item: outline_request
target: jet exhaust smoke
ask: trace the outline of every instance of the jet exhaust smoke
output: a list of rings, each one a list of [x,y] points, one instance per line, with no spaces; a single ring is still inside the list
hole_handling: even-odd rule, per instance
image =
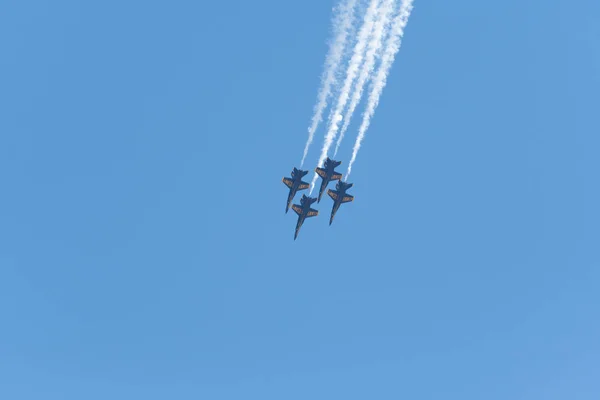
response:
[[[372,75],[374,71],[376,60],[380,57],[384,38],[388,35],[390,27],[390,20],[395,8],[396,0],[385,0],[378,12],[377,21],[374,27],[373,33],[370,40],[365,57],[365,61],[362,66],[361,70],[351,97],[350,103],[343,118],[343,124],[338,138],[333,156],[336,156],[342,141],[350,123],[352,116],[362,97],[364,87],[367,81]]]
[[[345,80],[338,98],[335,109],[332,113],[332,116],[318,162],[318,168],[322,166],[338,130],[339,123],[343,118],[341,114],[347,103],[353,83],[364,58],[367,42],[373,30],[376,15],[380,4],[380,0],[371,0],[366,12],[363,23],[358,34],[357,41],[354,47],[352,56],[347,67]],[[312,194],[318,176],[316,172],[311,183],[310,194]]]
[[[306,142],[300,167],[304,164],[309,148],[312,143],[316,130],[322,120],[324,110],[327,106],[328,100],[332,93],[333,89],[337,84],[337,77],[344,55],[350,33],[354,24],[355,15],[355,11],[358,0],[341,0],[340,4],[334,9],[333,26],[334,37],[329,46],[329,50],[324,65],[324,70],[321,79],[321,85],[318,92],[317,101],[314,107],[311,123],[308,129],[308,138]]]
[[[396,55],[400,48],[404,31],[413,8],[413,0],[402,0],[399,11],[394,20],[391,30],[390,35],[387,40],[379,69],[372,83],[367,105],[363,115],[363,119],[354,145],[352,154],[345,177],[346,181],[350,174],[358,152],[361,146],[362,141],[369,126],[371,120],[378,105],[381,94],[387,82],[387,77]]]

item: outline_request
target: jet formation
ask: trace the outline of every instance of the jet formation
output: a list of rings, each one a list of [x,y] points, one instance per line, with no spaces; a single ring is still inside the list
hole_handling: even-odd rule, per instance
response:
[[[354,196],[348,194],[347,190],[351,188],[353,184],[341,181],[342,175],[334,170],[343,162],[333,160],[328,157],[324,163],[323,168],[318,167],[314,170],[322,180],[318,197],[314,198],[303,194],[299,204],[292,204],[294,198],[297,192],[308,189],[311,185],[301,179],[309,172],[294,168],[291,173],[291,178],[285,176],[282,180],[285,185],[289,188],[289,192],[286,204],[286,214],[290,207],[295,211],[298,216],[294,237],[295,241],[306,218],[317,216],[319,211],[310,207],[316,202],[319,203],[329,183],[337,180],[336,189],[326,191],[333,201],[333,205],[329,225],[331,225],[335,215],[339,209],[340,205],[354,200]]]

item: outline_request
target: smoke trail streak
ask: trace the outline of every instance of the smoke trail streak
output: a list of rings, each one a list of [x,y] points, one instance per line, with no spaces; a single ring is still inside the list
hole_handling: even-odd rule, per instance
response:
[[[370,121],[378,105],[381,94],[387,82],[387,77],[396,55],[400,48],[402,39],[407,22],[413,7],[413,0],[402,0],[398,14],[395,18],[389,37],[386,44],[380,67],[373,81],[368,103],[364,113],[362,123],[359,129],[359,133],[354,145],[352,156],[346,173],[345,180],[347,180],[351,172],[353,163],[355,162],[357,154],[360,148],[366,132],[370,124]]]
[[[333,113],[325,139],[320,157],[317,165],[321,168],[338,130],[338,125],[342,118],[341,112],[343,111],[349,97],[350,91],[364,57],[365,48],[375,23],[374,19],[380,4],[380,0],[371,0],[366,13],[363,24],[359,31],[357,41],[354,47],[352,56],[349,62],[346,72],[346,77],[338,98],[335,110]],[[315,172],[310,189],[310,194],[312,194],[318,176]]]
[[[350,123],[353,114],[362,97],[364,86],[373,73],[375,66],[376,60],[381,56],[381,52],[384,39],[388,35],[390,20],[395,8],[396,0],[385,0],[378,13],[377,21],[372,34],[361,70],[354,89],[350,103],[343,118],[343,124],[338,138],[333,156],[335,157]]]
[[[316,129],[322,120],[323,112],[327,106],[328,99],[337,83],[337,74],[344,56],[344,52],[347,46],[348,37],[354,23],[355,10],[358,0],[342,0],[336,9],[333,22],[334,38],[330,44],[329,51],[326,57],[321,83],[317,97],[317,102],[314,107],[313,115],[311,119],[311,123],[308,129],[308,139],[305,146],[300,167],[304,164],[309,148],[312,143]]]

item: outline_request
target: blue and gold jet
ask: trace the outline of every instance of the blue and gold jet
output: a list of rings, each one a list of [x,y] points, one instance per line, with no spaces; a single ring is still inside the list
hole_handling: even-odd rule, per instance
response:
[[[315,171],[322,179],[321,185],[318,198],[319,203],[326,188],[330,181],[337,180],[341,180],[342,174],[336,172],[335,169],[337,166],[341,165],[342,161],[333,161],[328,156],[325,162],[323,168],[316,167]]]
[[[340,180],[336,185],[336,190],[329,189],[327,193],[332,198],[334,202],[329,223],[331,225],[335,215],[339,208],[341,204],[354,201],[354,196],[347,194],[346,191],[351,188],[354,184],[349,184],[344,182]]]
[[[292,209],[298,214],[298,219],[295,231],[294,240],[296,240],[300,229],[306,218],[313,217],[318,215],[318,210],[312,209],[311,205],[318,200],[317,199],[303,195],[300,201],[300,205],[296,204],[292,205]]]
[[[306,171],[300,170],[294,167],[291,173],[291,178],[284,177],[282,180],[285,185],[290,189],[287,201],[286,208],[286,213],[287,213],[295,195],[296,195],[297,191],[302,190],[309,188],[310,184],[301,180],[308,172],[308,170]]]

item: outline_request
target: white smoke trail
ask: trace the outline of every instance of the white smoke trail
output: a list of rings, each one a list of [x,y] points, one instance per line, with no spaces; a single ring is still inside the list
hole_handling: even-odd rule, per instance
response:
[[[395,9],[396,0],[385,0],[383,5],[379,8],[377,19],[365,57],[365,61],[363,64],[358,78],[348,107],[343,118],[343,124],[338,138],[333,156],[335,157],[350,123],[353,114],[362,97],[364,86],[373,73],[376,61],[380,56],[384,38],[387,36],[391,17]]]
[[[342,118],[341,114],[348,100],[351,88],[360,67],[362,63],[367,42],[373,29],[374,21],[381,0],[371,0],[365,15],[363,24],[360,29],[358,34],[357,41],[354,47],[352,56],[347,67],[345,80],[339,95],[335,109],[332,113],[332,117],[329,126],[317,166],[321,167],[325,159],[338,130],[338,125]],[[311,183],[310,194],[312,194],[318,176],[316,172]]]
[[[373,81],[366,109],[363,115],[363,120],[359,129],[359,133],[354,145],[351,159],[349,163],[345,178],[346,181],[350,174],[362,141],[369,126],[372,117],[378,105],[381,94],[387,82],[387,77],[396,55],[400,48],[404,31],[413,8],[413,0],[402,0],[398,14],[395,18],[389,37],[386,44],[380,67]]]
[[[313,115],[311,119],[311,123],[308,129],[308,139],[306,143],[300,167],[305,161],[309,148],[312,143],[316,130],[322,119],[323,112],[327,106],[327,102],[337,82],[337,77],[339,68],[344,57],[344,53],[347,43],[349,34],[354,24],[354,20],[355,10],[358,0],[341,0],[341,2],[334,11],[333,27],[334,37],[330,44],[328,53],[326,57],[321,83],[317,97],[317,102],[314,107]]]

